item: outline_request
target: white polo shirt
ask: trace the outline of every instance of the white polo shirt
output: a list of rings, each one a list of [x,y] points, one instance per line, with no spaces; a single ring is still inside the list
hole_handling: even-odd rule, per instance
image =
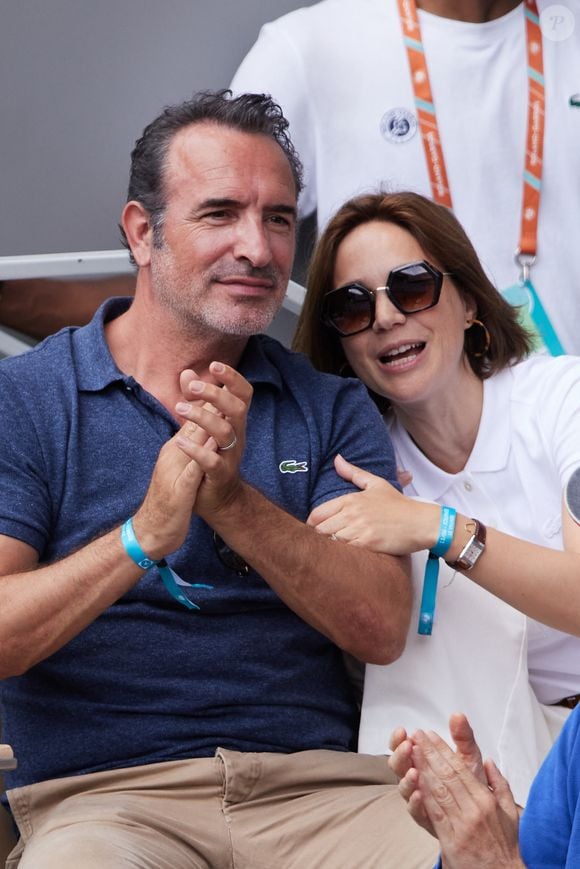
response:
[[[414,444],[404,429],[393,418],[388,422],[400,466],[413,472],[413,481],[405,492],[455,507],[460,512],[507,533],[553,549],[563,549],[561,506],[562,490],[573,470],[580,465],[580,357],[533,357],[485,381],[482,417],[475,445],[464,470],[457,474],[449,474],[433,465]],[[580,638],[568,635],[528,619],[528,661],[531,683],[540,702],[550,704],[580,691]],[[504,573],[509,583],[509,563]]]
[[[318,226],[323,227],[337,208],[353,195],[382,187],[390,191],[411,190],[431,197],[428,169],[420,136],[408,62],[395,0],[322,0],[264,25],[256,43],[242,63],[232,83],[234,91],[269,92],[278,101],[290,123],[290,135],[305,165],[306,187],[299,203],[305,215],[318,208]],[[419,9],[418,14],[455,214],[465,229],[494,284],[502,289],[512,286],[520,274],[513,257],[519,243],[528,91],[524,3],[499,18],[477,23],[445,18]],[[566,39],[556,41],[557,32],[543,34],[543,60],[546,91],[545,140],[537,260],[532,270],[533,283],[567,353],[580,354],[580,259],[574,252],[580,229],[580,161],[577,154],[580,137],[580,110],[574,97],[580,90],[580,15],[576,12],[576,25]],[[554,0],[538,0],[539,13],[549,16]]]
[[[387,752],[389,732],[402,723],[409,731],[419,727],[446,733],[449,713],[462,710],[468,714],[485,757],[493,757],[510,782],[517,802],[524,806],[531,781],[553,741],[538,701],[549,704],[580,691],[580,640],[532,621],[441,561],[434,629],[430,637],[417,635],[418,614],[426,552],[413,554],[414,609],[408,642],[401,658],[387,667],[367,665],[358,751],[373,753]],[[482,417],[476,443],[464,470],[452,475],[432,465],[391,414],[387,420],[400,467],[412,471],[413,481],[406,493],[456,507],[459,512],[482,520],[487,525],[553,549],[562,548],[561,523],[561,491],[570,474],[580,463],[580,359],[573,357],[534,357],[485,381]],[[505,563],[505,582],[509,582],[510,565]]]

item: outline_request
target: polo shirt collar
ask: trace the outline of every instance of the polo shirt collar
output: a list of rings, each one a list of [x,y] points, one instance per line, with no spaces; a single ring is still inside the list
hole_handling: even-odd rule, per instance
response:
[[[463,472],[476,473],[495,472],[506,468],[511,446],[511,431],[510,398],[513,385],[513,374],[510,367],[484,381],[482,416],[475,444]],[[448,473],[431,463],[415,444],[399,422],[393,418],[392,430],[396,443],[397,452],[402,468],[410,471],[413,476],[413,488],[424,498],[432,500],[440,500],[454,484],[459,474]]]
[[[250,337],[239,364],[238,369],[243,376],[252,384],[268,384],[273,386],[280,392],[283,388],[283,383],[278,367],[272,363],[264,349],[274,340],[265,335],[256,335]]]
[[[78,386],[81,391],[101,391],[114,382],[127,382],[131,379],[117,368],[105,338],[104,326],[107,322],[119,316],[127,310],[132,301],[130,297],[108,299],[101,305],[88,325],[77,329],[73,333],[73,352],[77,366]],[[278,368],[270,360],[264,348],[271,339],[265,336],[257,335],[250,337],[238,367],[243,376],[252,384],[262,383],[271,385],[280,391],[284,388]]]
[[[133,300],[129,297],[108,299],[101,305],[88,325],[75,330],[72,341],[73,345],[73,352],[77,368],[78,387],[82,391],[96,392],[104,389],[112,383],[119,381],[127,381],[128,377],[119,370],[114,361],[107,343],[104,330],[105,323],[119,316],[127,310]]]

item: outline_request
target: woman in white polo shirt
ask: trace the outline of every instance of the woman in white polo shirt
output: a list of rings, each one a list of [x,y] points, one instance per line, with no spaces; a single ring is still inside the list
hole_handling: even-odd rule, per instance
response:
[[[400,467],[413,476],[403,495],[383,481],[353,467],[342,457],[336,458],[337,473],[354,481],[362,490],[317,507],[309,521],[320,531],[338,540],[398,555],[412,553],[416,602],[406,650],[399,661],[388,667],[367,666],[359,749],[371,753],[386,751],[389,733],[397,725],[445,730],[450,712],[458,708],[468,713],[485,754],[492,755],[511,782],[518,803],[524,804],[532,778],[580,692],[580,635],[580,530],[561,503],[566,480],[580,464],[580,359],[529,356],[529,340],[514,311],[491,284],[461,226],[448,210],[412,193],[363,195],[347,202],[329,223],[315,250],[295,344],[322,370],[358,376],[368,387],[384,413]]]

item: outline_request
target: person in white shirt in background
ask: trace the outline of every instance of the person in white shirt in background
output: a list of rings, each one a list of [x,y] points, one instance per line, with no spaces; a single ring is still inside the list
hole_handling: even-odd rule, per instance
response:
[[[378,189],[412,190],[451,206],[469,236],[492,282],[514,302],[525,301],[534,290],[518,288],[521,269],[514,257],[519,245],[537,255],[529,276],[552,328],[545,340],[550,353],[580,353],[580,261],[574,254],[580,227],[580,163],[577,146],[580,139],[580,3],[552,4],[547,0],[474,0],[417,0],[417,27],[413,20],[414,0],[323,0],[266,24],[233,80],[232,90],[270,92],[289,120],[292,137],[305,167],[305,189],[299,202],[303,217],[317,209],[320,230],[341,204],[355,194]],[[526,165],[526,150],[538,150],[536,166]],[[426,148],[422,138],[422,125],[429,138]],[[545,116],[544,135],[537,122]],[[522,207],[526,171],[526,205]],[[430,102],[423,89],[430,83]],[[437,124],[441,148],[436,149]],[[417,65],[411,77],[410,61]]]

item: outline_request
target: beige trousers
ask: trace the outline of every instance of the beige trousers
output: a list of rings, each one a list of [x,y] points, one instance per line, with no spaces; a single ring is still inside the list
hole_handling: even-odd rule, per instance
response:
[[[309,751],[286,755],[266,753],[241,753],[219,749],[214,757],[162,763],[48,781],[7,792],[22,838],[6,864],[7,869],[184,869],[367,869],[428,869],[434,865],[439,844],[416,826],[408,815],[385,758],[329,751]]]

